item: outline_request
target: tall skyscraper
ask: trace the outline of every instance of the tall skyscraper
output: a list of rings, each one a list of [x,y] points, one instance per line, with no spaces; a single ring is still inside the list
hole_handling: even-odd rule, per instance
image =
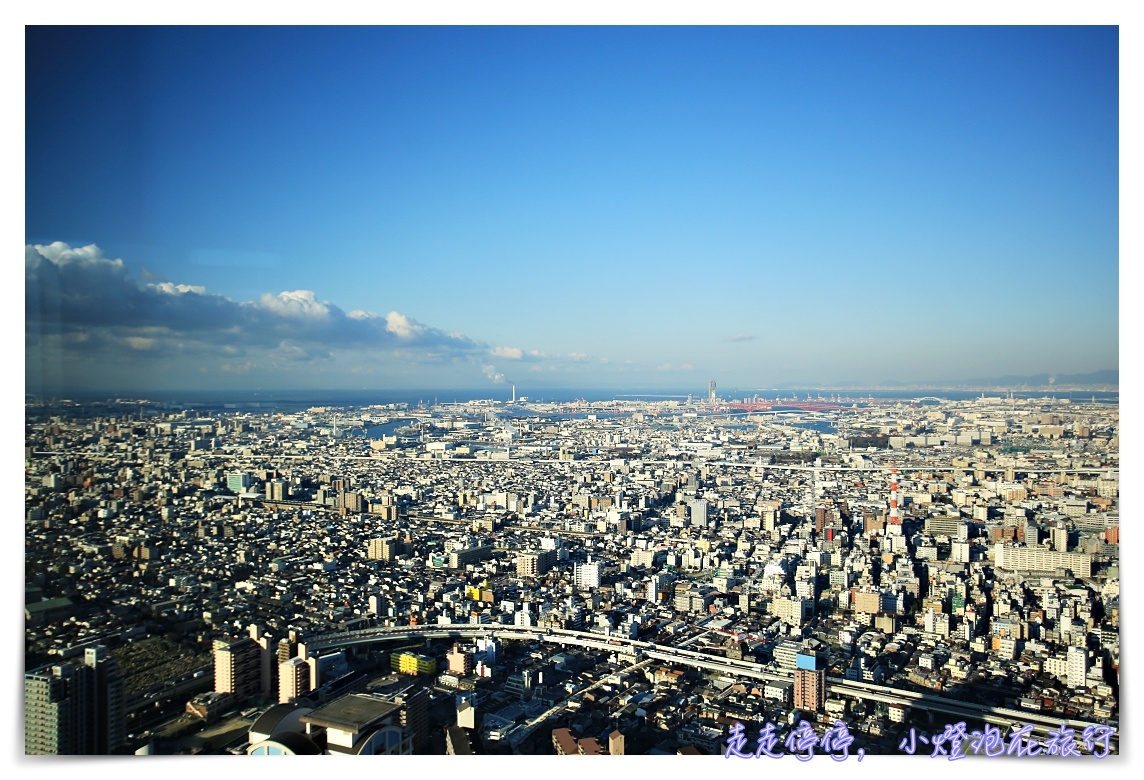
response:
[[[125,744],[126,718],[124,704],[124,682],[116,661],[110,656],[106,647],[100,645],[86,649],[82,665],[69,661],[25,673],[25,754],[107,755],[115,752]]]
[[[708,399],[711,403],[715,401],[717,397],[716,392],[716,382],[712,379],[709,383]]]

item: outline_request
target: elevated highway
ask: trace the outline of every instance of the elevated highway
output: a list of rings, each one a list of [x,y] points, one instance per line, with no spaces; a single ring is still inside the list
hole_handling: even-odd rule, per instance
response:
[[[299,653],[309,653],[378,642],[417,639],[468,639],[493,636],[506,640],[533,641],[612,652],[633,657],[638,667],[652,661],[701,669],[763,682],[792,681],[793,673],[751,661],[732,659],[686,648],[617,636],[564,629],[484,625],[411,626],[383,627],[310,636],[300,644]],[[1032,725],[1036,734],[1044,736],[1063,725],[1076,731],[1078,737],[1087,726],[1109,726],[1118,730],[1118,721],[1103,723],[1056,717],[1033,711],[1004,708],[957,700],[929,692],[907,690],[828,675],[826,679],[827,694],[851,699],[901,705],[924,714],[931,724],[942,725],[966,719],[985,722],[1001,727],[1003,734],[1015,723]],[[1118,733],[1113,739],[1113,751],[1118,751]]]

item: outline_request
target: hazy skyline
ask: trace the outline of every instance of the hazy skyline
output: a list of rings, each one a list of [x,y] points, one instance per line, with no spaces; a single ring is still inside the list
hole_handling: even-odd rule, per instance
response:
[[[793,382],[838,383],[930,382],[1016,374],[1076,374],[1118,368],[1118,30],[1114,27],[676,27],[30,28],[26,32],[26,388],[157,389],[232,388],[475,388],[503,381],[525,387],[705,387],[763,387]]]

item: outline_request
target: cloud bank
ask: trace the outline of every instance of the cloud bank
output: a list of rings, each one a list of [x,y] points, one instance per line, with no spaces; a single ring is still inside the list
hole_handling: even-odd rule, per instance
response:
[[[396,310],[383,315],[360,310],[346,311],[305,289],[263,294],[253,301],[236,301],[198,286],[152,281],[151,273],[134,280],[123,260],[106,258],[97,246],[72,247],[58,243],[25,246],[25,344],[28,355],[26,380],[32,384],[37,367],[55,365],[79,384],[87,377],[93,385],[106,384],[106,373],[133,368],[152,371],[178,368],[183,373],[230,375],[289,371],[304,365],[366,369],[409,371],[411,365],[469,365],[474,376],[492,359],[520,361],[525,355],[520,348],[492,347],[461,334],[432,327]],[[500,373],[492,367],[492,380]]]

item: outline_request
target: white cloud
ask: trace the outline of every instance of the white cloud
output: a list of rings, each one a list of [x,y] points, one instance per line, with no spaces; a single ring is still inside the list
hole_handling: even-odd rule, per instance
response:
[[[281,316],[289,317],[326,318],[330,316],[331,312],[330,306],[324,302],[318,302],[314,293],[308,290],[284,291],[276,296],[266,293],[259,298],[258,306]]]
[[[179,284],[178,285],[167,282],[150,284],[145,287],[171,295],[178,295],[190,293],[201,295],[206,295],[206,288],[202,286],[187,285]]]
[[[522,349],[513,347],[496,347],[489,351],[489,354],[495,357],[514,360],[521,360],[524,354]]]
[[[435,328],[393,309],[384,315],[357,309],[347,312],[309,290],[289,290],[239,302],[201,286],[156,280],[154,274],[134,279],[121,259],[107,259],[96,245],[75,248],[58,243],[25,246],[25,348],[37,350],[26,362],[26,384],[40,381],[39,366],[58,365],[71,372],[76,386],[90,386],[97,374],[107,383],[119,382],[112,372],[131,369],[145,376],[173,369],[185,376],[189,373],[283,371],[306,362],[314,368],[346,371],[363,360],[372,361],[379,371],[414,370],[429,364],[465,366],[501,384],[507,380],[489,361],[547,362],[553,359],[538,351],[475,341],[462,333]],[[571,355],[569,362],[589,357]]]
[[[150,338],[132,336],[124,339],[125,343],[134,350],[145,351],[149,351],[155,349],[157,343],[156,339]]]
[[[423,334],[426,329],[414,320],[403,315],[396,311],[391,311],[386,317],[386,331],[395,335],[400,339],[413,339]]]
[[[26,263],[34,261],[36,255],[47,259],[59,266],[73,265],[102,266],[111,266],[125,273],[126,267],[121,259],[111,260],[104,258],[101,249],[95,244],[73,248],[63,242],[54,242],[48,245],[26,245]]]

